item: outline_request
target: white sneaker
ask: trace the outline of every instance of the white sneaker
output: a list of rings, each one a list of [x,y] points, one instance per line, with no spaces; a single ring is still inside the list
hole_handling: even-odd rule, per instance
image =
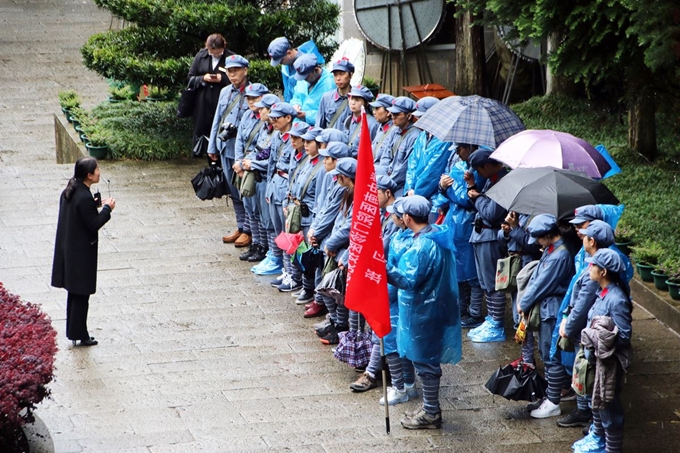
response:
[[[407,393],[406,389],[402,390],[398,390],[398,389],[394,387],[390,387],[387,391],[387,399],[390,406],[406,402],[409,400],[409,396]],[[386,404],[383,396],[379,401],[380,406]]]
[[[546,398],[540,406],[536,409],[530,412],[530,416],[534,418],[540,419],[552,417],[561,415],[561,410],[559,404],[553,404],[550,400]]]
[[[404,387],[407,394],[410,399],[416,398],[418,397],[418,393],[416,387],[415,389],[415,384],[407,385],[409,384],[404,384]]]

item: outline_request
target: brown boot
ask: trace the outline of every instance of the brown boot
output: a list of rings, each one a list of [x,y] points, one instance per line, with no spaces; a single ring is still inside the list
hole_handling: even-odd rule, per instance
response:
[[[251,235],[245,233],[241,233],[238,238],[234,241],[234,246],[238,248],[241,247],[245,247],[250,246],[252,242],[252,238]]]
[[[236,231],[229,235],[222,237],[223,243],[233,243],[240,237],[242,233],[238,230],[236,230]]]

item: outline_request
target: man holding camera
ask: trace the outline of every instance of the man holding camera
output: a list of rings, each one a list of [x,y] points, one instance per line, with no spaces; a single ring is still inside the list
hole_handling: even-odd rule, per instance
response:
[[[248,60],[239,55],[232,55],[226,58],[224,69],[231,84],[221,90],[220,95],[211,130],[208,148],[208,154],[211,160],[216,161],[219,155],[234,208],[238,230],[229,235],[223,237],[223,243],[233,243],[237,247],[245,247],[251,245],[251,234],[246,225],[245,209],[238,190],[234,185],[235,141],[240,120],[249,107],[244,96],[244,91],[248,83],[248,72],[249,64]]]

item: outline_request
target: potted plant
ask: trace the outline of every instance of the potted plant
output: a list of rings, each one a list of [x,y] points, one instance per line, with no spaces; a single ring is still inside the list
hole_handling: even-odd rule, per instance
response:
[[[627,256],[630,256],[631,251],[631,247],[633,242],[634,231],[625,223],[620,220],[616,227],[615,234],[615,244],[619,250]]]
[[[107,144],[108,136],[101,126],[98,122],[93,122],[92,124],[84,128],[84,133],[86,134],[88,141],[84,144],[91,157],[94,157],[98,159],[105,159],[108,152],[108,146]]]
[[[85,143],[87,141],[86,132],[85,132],[88,128],[94,124],[94,120],[91,116],[89,112],[81,108],[76,108],[72,113],[73,118],[73,122],[74,128],[79,135],[81,141]]]
[[[108,98],[109,102],[115,103],[127,100],[137,100],[137,94],[130,85],[121,85],[123,86],[112,85],[109,89],[110,94]]]
[[[149,86],[148,96],[147,94],[146,100],[152,102],[162,101],[167,99],[168,90],[160,87],[154,86]]]
[[[643,281],[648,282],[652,282],[653,278],[651,271],[659,264],[659,260],[663,253],[663,250],[659,244],[651,242],[638,246],[633,246],[631,255],[636,264],[638,273]]]
[[[380,85],[379,81],[370,77],[364,76],[362,85],[363,84],[372,93],[375,98],[378,94],[380,89]]]
[[[70,110],[68,114],[68,118],[72,125],[73,125],[74,129],[78,130],[82,123],[87,120],[88,114],[86,110],[81,107],[75,107]]]
[[[668,291],[668,287],[666,283],[668,279],[668,272],[667,267],[665,263],[655,266],[651,273],[656,288],[661,291]]]
[[[81,100],[79,94],[74,90],[66,90],[59,92],[58,97],[59,101],[62,111],[68,119],[69,112],[73,109],[81,106]]]
[[[668,288],[669,294],[673,300],[680,300],[680,261],[676,260],[670,260],[667,263],[668,278],[666,281]]]

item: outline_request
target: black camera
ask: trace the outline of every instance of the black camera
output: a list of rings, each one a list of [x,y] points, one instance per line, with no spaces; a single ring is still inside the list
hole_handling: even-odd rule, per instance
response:
[[[303,202],[299,202],[300,210],[302,217],[306,217],[310,216],[310,211],[309,206],[305,203]]]
[[[226,122],[221,125],[217,138],[223,141],[236,137],[237,133],[237,128],[232,122]]]
[[[476,217],[474,221],[474,228],[475,232],[479,234],[485,226],[483,221],[480,217]]]

